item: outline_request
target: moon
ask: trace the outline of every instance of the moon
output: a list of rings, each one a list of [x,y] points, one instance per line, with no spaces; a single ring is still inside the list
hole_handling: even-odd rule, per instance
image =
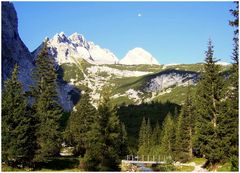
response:
[[[141,17],[143,15],[140,13],[138,13],[138,17]]]

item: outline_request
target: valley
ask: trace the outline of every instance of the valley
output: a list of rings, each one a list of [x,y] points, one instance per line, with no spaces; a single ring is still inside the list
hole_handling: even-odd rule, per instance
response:
[[[195,63],[188,64],[171,62],[171,64],[165,64],[161,62],[170,57],[157,57],[142,47],[138,46],[129,49],[122,58],[117,57],[112,51],[86,39],[84,35],[74,32],[68,35],[63,32],[56,33],[52,38],[45,37],[32,53],[21,39],[18,28],[19,21],[17,13],[13,2],[2,2],[2,97],[2,152],[1,171],[131,171],[185,171],[189,172],[210,171],[238,171],[238,79],[238,32],[234,36],[233,62],[231,64],[215,58],[213,42],[209,39],[208,44],[202,52],[202,59]],[[165,162],[156,162],[157,157],[163,157]],[[144,162],[135,165],[135,161]],[[137,17],[143,17],[139,12]],[[152,161],[151,165],[146,161]]]

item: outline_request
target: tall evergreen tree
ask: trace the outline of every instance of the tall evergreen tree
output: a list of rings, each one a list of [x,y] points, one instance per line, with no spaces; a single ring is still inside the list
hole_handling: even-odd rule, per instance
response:
[[[143,118],[139,133],[139,145],[138,154],[141,155],[148,155],[150,151],[152,146],[153,146],[152,143],[152,131],[149,117],[147,123],[145,119],[146,118]]]
[[[197,142],[199,146],[201,154],[205,155],[205,156],[211,164],[213,164],[220,161],[224,156],[223,148],[224,146],[223,142],[221,138],[218,134],[220,119],[222,115],[222,103],[224,91],[224,81],[222,76],[220,73],[220,66],[216,65],[216,61],[214,60],[213,53],[213,47],[211,41],[209,41],[208,48],[206,52],[206,57],[204,67],[204,71],[201,75],[201,80],[200,80],[197,88],[196,99],[197,106],[196,110],[198,118],[197,123]]]
[[[49,57],[48,53],[47,42],[45,42],[42,50],[38,56],[36,60],[36,68],[34,69],[33,78],[35,81],[35,85],[32,89],[32,95],[35,101],[33,107],[35,112],[35,116],[37,123],[36,128],[37,148],[35,157],[35,161],[45,161],[46,157],[54,155],[59,153],[61,138],[60,128],[59,121],[62,114],[62,110],[57,101],[57,83],[56,85],[57,75],[54,66],[53,59]]]
[[[222,132],[226,134],[225,136],[225,140],[227,141],[225,145],[229,146],[229,147],[225,154],[226,155],[231,158],[232,164],[232,170],[234,171],[238,171],[239,155],[238,157],[239,149],[238,151],[239,145],[239,134],[238,136],[239,128],[239,109],[238,104],[239,106],[239,99],[238,101],[239,95],[239,75],[238,77],[239,71],[239,52],[238,54],[239,48],[239,28],[238,30],[239,24],[239,2],[235,2],[236,4],[236,9],[234,9],[230,10],[230,11],[234,17],[234,20],[229,22],[229,24],[235,28],[233,42],[234,42],[234,46],[232,56],[233,63],[230,72],[228,91],[226,95],[227,99],[226,104],[226,115],[228,116],[223,117],[222,126]]]
[[[172,115],[169,113],[168,113],[164,120],[162,129],[161,138],[161,147],[162,153],[166,155],[171,155],[171,157],[173,153],[172,153],[174,142],[174,127]]]
[[[34,154],[35,145],[34,134],[34,129],[32,126],[33,118],[28,110],[27,105],[27,99],[24,95],[22,85],[18,80],[18,67],[19,66],[15,65],[11,78],[7,79],[4,86],[2,98],[2,152],[3,160],[8,164],[15,167],[18,163],[24,166],[29,166],[32,161]]]
[[[81,154],[82,156],[84,155],[87,143],[87,132],[90,131],[91,126],[96,118],[97,114],[97,110],[91,105],[90,100],[89,92],[87,90],[87,92],[83,94],[81,99],[80,100],[80,101],[72,112],[69,118],[68,124],[66,129],[66,133],[65,137],[70,144],[71,146],[75,146],[77,154]]]
[[[97,171],[95,170],[104,171],[109,171],[118,170],[119,161],[119,156],[121,153],[121,145],[122,141],[121,132],[122,128],[121,127],[120,122],[116,114],[116,110],[111,106],[109,98],[106,94],[103,98],[101,103],[98,108],[98,117],[93,124],[91,129],[88,134],[89,145],[88,146],[83,161],[86,166],[86,170]]]
[[[161,134],[161,130],[158,122],[157,121],[155,128],[153,130],[151,138],[152,145],[150,149],[150,155],[152,155],[157,156],[162,154],[161,151],[160,140]]]
[[[180,114],[178,118],[176,131],[175,148],[175,159],[183,162],[187,161],[191,159],[193,155],[193,147],[192,143],[193,137],[193,129],[194,125],[193,118],[193,107],[191,99],[189,95],[187,93],[187,97],[181,110]]]
[[[123,124],[122,122],[121,125],[122,128],[120,132],[121,142],[120,147],[120,151],[119,155],[121,158],[125,157],[128,153],[129,155],[128,141],[128,137],[127,132],[125,126],[124,122]]]
[[[160,143],[161,130],[158,122],[157,121],[155,128],[153,129],[151,141],[152,141],[152,145],[155,146],[155,145],[159,145]]]
[[[138,145],[139,148],[145,144],[146,134],[146,129],[147,123],[145,117],[143,117],[139,132],[139,136]]]

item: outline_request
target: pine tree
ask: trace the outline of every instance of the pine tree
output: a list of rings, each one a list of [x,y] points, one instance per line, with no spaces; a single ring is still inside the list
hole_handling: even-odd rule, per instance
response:
[[[187,161],[191,159],[193,155],[193,147],[192,143],[193,139],[193,129],[194,125],[193,118],[193,107],[191,99],[189,95],[187,94],[187,97],[182,108],[179,116],[177,122],[176,134],[175,145],[175,159],[183,162]],[[188,89],[188,93],[189,93],[189,87]]]
[[[222,115],[222,103],[225,85],[224,87],[224,81],[222,76],[220,73],[220,69],[219,65],[216,65],[216,62],[213,57],[213,47],[211,41],[209,41],[208,48],[206,52],[206,57],[204,67],[204,71],[201,75],[201,80],[200,80],[197,88],[196,99],[197,106],[196,111],[198,117],[197,124],[197,142],[199,146],[201,154],[205,155],[211,165],[223,159],[224,155],[223,148],[224,148],[224,144],[221,138],[218,134],[220,119]]]
[[[150,122],[150,121],[149,117],[147,123],[145,119],[146,118],[143,118],[141,128],[140,126],[139,137],[139,145],[138,154],[141,155],[147,155],[149,154],[152,147],[153,147],[152,138],[152,130]]]
[[[34,69],[33,78],[35,81],[35,85],[32,89],[32,96],[34,100],[33,108],[35,112],[35,118],[37,122],[36,127],[37,148],[35,157],[35,161],[44,161],[47,157],[55,155],[59,153],[61,139],[60,126],[59,121],[62,114],[62,110],[57,101],[57,83],[56,85],[57,75],[54,66],[53,59],[48,56],[48,52],[47,43],[45,42],[42,50],[38,56],[36,60],[36,68]]]
[[[152,140],[152,130],[151,125],[149,117],[148,119],[146,129],[146,140],[145,138],[146,142],[146,150],[147,148],[146,152],[149,153],[151,148],[152,148],[153,145]]]
[[[162,129],[161,140],[161,149],[163,154],[166,155],[171,155],[171,157],[173,153],[172,153],[174,142],[174,126],[172,116],[170,113],[168,113],[164,120]]]
[[[97,115],[97,112],[95,108],[91,105],[90,100],[89,92],[88,91],[82,95],[82,97],[76,107],[72,112],[69,118],[69,119],[66,131],[66,135],[65,135],[68,142],[71,146],[75,146],[76,150],[76,153],[79,154],[84,155],[87,143],[87,137],[88,139],[87,133],[90,129]]]
[[[15,65],[12,74],[11,78],[7,79],[5,83],[2,98],[2,153],[3,159],[8,165],[15,166],[19,164],[23,166],[31,166],[31,163],[34,156],[35,139],[34,138],[34,129],[32,126],[33,122],[33,118],[28,110],[27,105],[27,99],[24,95],[22,85],[18,80],[18,67],[19,66]]]
[[[141,146],[145,145],[146,133],[146,129],[147,123],[145,117],[143,117],[139,132],[138,149],[139,147],[139,150]],[[140,153],[138,154],[142,154],[144,153]]]
[[[151,148],[150,149],[150,153],[148,154],[156,156],[163,154],[161,152],[160,140],[161,134],[161,130],[158,122],[157,121],[155,128],[153,130],[151,138],[152,144]]]
[[[155,128],[153,129],[152,138],[151,137],[152,144],[153,146],[161,144],[160,143],[161,130],[158,122],[157,121]]]
[[[234,20],[229,23],[232,26],[236,28],[234,32],[234,39],[233,37],[234,46],[232,56],[233,63],[230,72],[228,91],[226,95],[227,98],[225,107],[226,115],[228,116],[224,116],[222,122],[221,126],[221,130],[222,134],[225,134],[224,140],[225,142],[226,140],[225,145],[229,147],[225,150],[225,155],[231,158],[232,166],[232,171],[238,171],[238,156],[239,150],[238,152],[239,142],[238,144],[239,138],[238,134],[239,130],[239,123],[238,125],[239,117],[239,107],[238,109],[239,102],[238,100],[239,96],[238,91],[239,93],[239,75],[238,77],[239,69],[239,32],[238,28],[239,26],[239,2],[235,2],[236,4],[236,9],[230,11],[234,17]]]
[[[121,123],[121,127],[122,127],[120,132],[121,142],[120,147],[120,151],[119,156],[123,158],[124,157],[128,154],[129,154],[128,143],[128,139],[127,132],[125,126],[125,124],[123,123]]]
[[[86,166],[86,170],[97,171],[95,170],[104,171],[109,171],[118,170],[119,161],[119,156],[121,153],[121,146],[122,142],[121,131],[121,127],[120,122],[116,114],[116,109],[111,106],[109,98],[106,93],[103,98],[101,103],[98,108],[98,117],[93,124],[91,129],[88,133],[89,144],[86,151],[83,161]]]

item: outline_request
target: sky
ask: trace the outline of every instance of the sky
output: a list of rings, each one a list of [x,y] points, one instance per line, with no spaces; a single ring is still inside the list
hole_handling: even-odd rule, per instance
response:
[[[51,38],[57,33],[64,32],[67,37],[75,32],[83,35],[88,41],[92,41],[102,47],[111,50],[120,60],[126,55],[128,51],[136,47],[140,47],[148,51],[157,59],[160,64],[183,63],[194,63],[203,62],[205,57],[204,51],[206,51],[209,38],[213,41],[215,54],[216,59],[231,63],[231,59],[233,40],[232,42],[234,28],[228,26],[228,21],[234,19],[228,10],[236,8],[234,2],[13,2],[18,16],[18,26],[20,37],[29,49],[31,51],[35,50],[41,43],[46,36]]]

